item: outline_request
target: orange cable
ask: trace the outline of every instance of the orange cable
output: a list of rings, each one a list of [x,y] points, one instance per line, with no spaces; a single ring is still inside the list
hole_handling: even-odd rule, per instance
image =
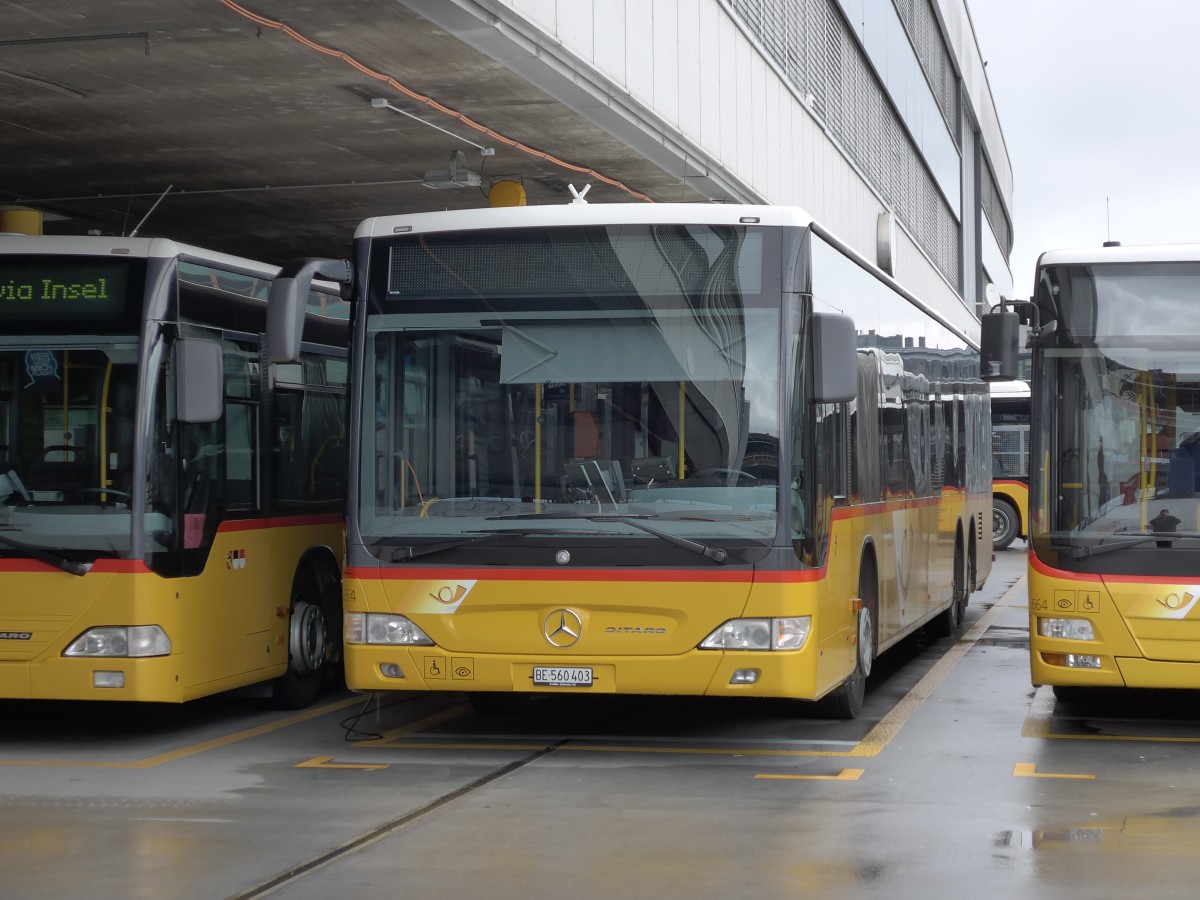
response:
[[[279,31],[301,44],[317,52],[340,60],[363,74],[380,81],[418,102],[422,103],[471,128],[512,148],[566,169],[585,174],[647,202],[654,202],[650,197],[591,168],[570,163],[507,136],[489,127],[476,122],[464,114],[406,86],[387,74],[373,70],[345,52],[315,42],[281,21],[270,19],[248,10],[233,0],[220,0],[221,4],[238,14],[263,27]]]

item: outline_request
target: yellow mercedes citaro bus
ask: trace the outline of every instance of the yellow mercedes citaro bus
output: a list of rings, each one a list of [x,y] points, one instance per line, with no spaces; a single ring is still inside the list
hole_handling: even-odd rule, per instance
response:
[[[263,685],[284,706],[308,704],[341,661],[340,562],[343,550],[347,305],[326,286],[308,293],[297,321],[303,341],[295,363],[277,368],[261,364],[268,289],[278,268],[161,239],[98,237],[4,236],[0,238],[0,698],[178,702],[248,685]]]
[[[363,222],[355,237],[347,558],[344,579],[346,677],[354,690],[460,691],[485,711],[540,693],[775,697],[819,701],[830,716],[856,716],[875,657],[920,628],[954,634],[972,589],[981,585],[991,566],[989,405],[978,367],[978,322],[965,308],[938,314],[798,210],[757,205],[575,204],[395,215]],[[304,280],[299,269],[273,289],[272,310],[297,307]],[[291,360],[294,348],[282,339],[271,344],[272,359]],[[333,278],[334,263],[314,261],[306,270]]]
[[[1033,684],[1053,686],[1058,697],[1076,699],[1090,687],[1200,688],[1200,400],[1200,247],[1184,245],[1100,248],[1046,252],[1039,258],[1033,299],[1005,305],[983,318],[984,374],[989,378],[1012,378],[1020,325],[1027,325],[1032,364],[1029,559],[1030,657]]]

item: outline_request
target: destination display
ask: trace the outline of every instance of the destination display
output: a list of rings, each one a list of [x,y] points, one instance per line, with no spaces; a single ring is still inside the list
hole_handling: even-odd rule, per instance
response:
[[[78,323],[118,322],[124,320],[131,300],[135,316],[141,299],[141,291],[137,289],[131,299],[130,283],[140,284],[143,263],[136,260],[29,255],[0,257],[0,322],[32,324],[57,321],[59,329]],[[135,266],[140,270],[135,278],[130,269]]]

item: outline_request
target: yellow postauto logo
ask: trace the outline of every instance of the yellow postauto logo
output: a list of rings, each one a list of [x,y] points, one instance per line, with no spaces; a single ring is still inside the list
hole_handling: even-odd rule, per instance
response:
[[[1165,586],[1152,594],[1147,594],[1133,599],[1128,606],[1128,615],[1149,619],[1172,619],[1181,620],[1189,617],[1200,599],[1200,585],[1188,585],[1172,589]]]

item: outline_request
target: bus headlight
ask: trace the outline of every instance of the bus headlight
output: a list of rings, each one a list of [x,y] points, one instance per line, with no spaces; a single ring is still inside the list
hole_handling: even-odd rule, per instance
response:
[[[357,613],[345,613],[344,620],[345,641],[350,644],[395,645],[410,645],[431,646],[435,643],[429,636],[407,617],[396,614]]]
[[[781,618],[741,619],[729,620],[709,634],[699,645],[699,649],[734,650],[798,650],[804,645],[811,626],[811,616]]]
[[[106,658],[121,657],[151,657],[168,655],[171,651],[171,642],[163,629],[156,625],[143,626],[107,626],[91,628],[78,637],[65,648],[62,655],[70,657]]]
[[[1038,634],[1043,637],[1087,641],[1095,640],[1093,625],[1091,621],[1086,619],[1064,618],[1038,618]]]

